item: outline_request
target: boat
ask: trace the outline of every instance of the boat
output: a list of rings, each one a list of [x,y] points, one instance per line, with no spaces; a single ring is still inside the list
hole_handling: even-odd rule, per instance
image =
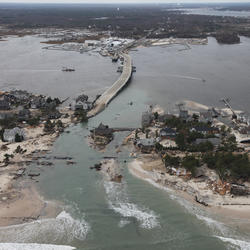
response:
[[[62,70],[64,72],[74,72],[75,70],[76,69],[72,68],[63,67]]]

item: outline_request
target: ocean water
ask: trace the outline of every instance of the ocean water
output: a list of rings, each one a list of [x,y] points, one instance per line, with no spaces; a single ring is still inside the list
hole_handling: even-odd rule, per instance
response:
[[[99,115],[89,120],[88,124],[71,125],[68,129],[69,133],[62,134],[55,143],[49,155],[65,155],[73,157],[77,164],[69,166],[63,161],[54,161],[55,166],[46,167],[42,170],[37,185],[45,199],[60,201],[62,211],[57,217],[0,229],[0,249],[60,249],[64,249],[110,250],[193,249],[249,249],[250,234],[216,216],[208,213],[181,198],[169,189],[163,190],[131,175],[127,168],[127,162],[131,160],[126,149],[116,154],[116,150],[128,132],[116,133],[114,139],[103,154],[89,147],[86,139],[90,130],[101,122],[116,127],[139,127],[141,113],[147,109],[148,104],[158,103],[166,109],[175,109],[173,102],[185,99],[189,99],[210,105],[220,105],[219,98],[223,96],[231,97],[234,107],[247,111],[250,103],[249,67],[250,60],[247,53],[250,49],[250,40],[242,37],[242,45],[220,46],[211,38],[207,46],[192,46],[192,50],[180,51],[178,46],[149,48],[144,48],[131,52],[132,57],[137,70],[127,88]],[[0,84],[14,82],[20,88],[27,88],[34,92],[40,92],[63,97],[74,96],[82,89],[90,89],[97,92],[102,88],[110,85],[117,78],[116,65],[111,63],[110,59],[94,55],[79,54],[75,52],[43,51],[38,38],[29,37],[9,39],[10,44],[4,43],[5,49],[0,46],[0,52],[13,53],[13,58],[5,55],[5,61],[0,61]],[[100,161],[105,156],[117,156],[124,179],[121,184],[107,182],[100,173],[89,168]],[[37,61],[41,68],[47,68],[47,61],[58,70],[54,79],[50,71],[44,73],[35,71]],[[63,74],[58,68],[66,63],[78,67],[75,73]],[[85,69],[78,73],[74,75],[81,68]],[[34,61],[29,62],[30,55]],[[19,66],[21,60],[26,62]],[[17,69],[22,73],[20,78]],[[198,79],[206,79],[205,83]],[[11,87],[4,84],[5,89]],[[30,49],[25,49],[27,43]],[[15,72],[8,70],[16,68]],[[128,104],[132,101],[133,105]]]

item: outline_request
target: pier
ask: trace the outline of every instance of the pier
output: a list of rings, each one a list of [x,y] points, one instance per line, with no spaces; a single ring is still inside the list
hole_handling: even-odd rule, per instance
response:
[[[92,117],[104,110],[105,108],[109,103],[126,85],[129,81],[132,75],[133,71],[132,61],[131,57],[127,54],[122,53],[121,55],[124,59],[122,70],[122,73],[118,80],[108,89],[96,100],[95,104],[93,109],[88,112],[88,118]]]

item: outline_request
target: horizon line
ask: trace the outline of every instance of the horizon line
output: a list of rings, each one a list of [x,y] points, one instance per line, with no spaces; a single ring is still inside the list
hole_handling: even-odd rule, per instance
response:
[[[232,1],[225,1],[221,0],[217,1],[209,0],[205,2],[199,2],[198,0],[194,1],[169,1],[161,1],[157,2],[153,1],[146,1],[142,2],[138,1],[128,2],[124,0],[125,1],[117,2],[117,3],[110,1],[103,1],[105,2],[99,1],[98,0],[94,2],[89,3],[91,2],[57,2],[59,1],[53,2],[54,1],[47,2],[41,1],[43,2],[33,2],[21,1],[5,2],[1,2],[0,0],[0,4],[42,4],[40,5],[47,4],[45,5],[54,4],[65,4],[69,5],[78,4],[151,4],[155,5],[162,4],[177,4],[175,5],[184,4],[240,4],[245,3],[245,4],[249,3],[250,5],[250,0],[248,1],[241,0],[239,1],[236,0]]]

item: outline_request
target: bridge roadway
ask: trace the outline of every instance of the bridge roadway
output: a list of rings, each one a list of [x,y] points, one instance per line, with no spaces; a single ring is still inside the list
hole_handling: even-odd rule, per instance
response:
[[[117,81],[99,97],[96,101],[93,109],[92,109],[87,113],[88,118],[92,117],[104,110],[105,108],[109,103],[119,92],[126,85],[130,79],[132,74],[132,61],[131,57],[127,54],[122,53],[121,55],[124,59],[123,66],[123,70],[121,75]]]

